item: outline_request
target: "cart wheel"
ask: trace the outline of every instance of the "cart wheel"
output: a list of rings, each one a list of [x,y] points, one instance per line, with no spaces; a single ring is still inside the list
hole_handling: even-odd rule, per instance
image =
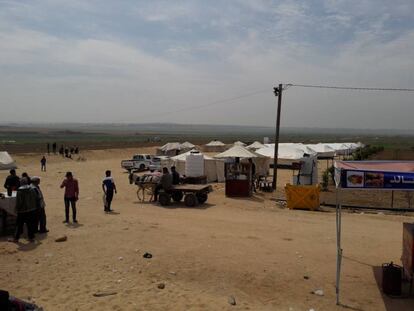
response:
[[[167,193],[163,192],[161,192],[158,197],[159,203],[163,206],[169,205],[171,200],[171,195]]]
[[[139,167],[139,168],[141,171],[145,170],[146,167],[145,166],[142,162]]]
[[[184,196],[182,191],[175,191],[172,193],[172,197],[173,201],[178,202],[180,202],[182,200],[183,196]]]
[[[190,194],[186,194],[184,200],[186,206],[189,207],[193,207],[197,205],[198,203],[198,201],[196,195],[192,193],[188,193]]]
[[[208,194],[205,192],[200,192],[202,193],[197,193],[197,196],[196,194],[199,203],[202,204],[206,202],[208,198]]]

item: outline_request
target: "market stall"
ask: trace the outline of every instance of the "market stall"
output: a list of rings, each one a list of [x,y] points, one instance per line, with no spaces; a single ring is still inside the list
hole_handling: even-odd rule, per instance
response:
[[[252,193],[252,184],[255,177],[262,176],[266,176],[269,166],[270,159],[269,158],[255,153],[242,146],[236,145],[226,151],[218,154],[214,156],[215,158],[224,159],[226,163],[225,169],[226,191],[226,195],[231,196],[250,196]],[[256,172],[256,176],[252,176],[252,163],[254,163]],[[252,162],[248,162],[250,158]]]
[[[395,190],[414,191],[414,161],[335,161],[334,165],[335,169],[336,197],[336,224],[337,246],[336,293],[336,303],[339,304],[341,267],[343,252],[341,241],[342,225],[341,214],[342,216],[340,190]],[[407,267],[407,261],[403,259],[404,270],[412,276],[412,267]],[[411,254],[405,255],[405,257],[413,258],[413,249],[411,249]]]
[[[233,197],[248,197],[252,195],[252,168],[250,163],[243,163],[238,162],[234,163],[225,163],[225,192],[226,196]]]

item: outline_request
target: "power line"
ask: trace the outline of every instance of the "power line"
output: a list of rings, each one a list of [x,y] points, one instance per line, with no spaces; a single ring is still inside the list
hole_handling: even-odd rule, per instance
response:
[[[414,92],[414,88],[386,88],[366,87],[358,87],[338,86],[317,85],[301,84],[285,84],[284,87],[286,89],[292,86],[296,87],[313,88],[332,89],[347,90],[351,90],[372,91],[388,91],[407,92]]]
[[[224,99],[218,100],[204,104],[195,106],[189,106],[174,110],[164,111],[166,112],[150,114],[142,116],[146,118],[157,117],[171,114],[176,113],[187,111],[202,109],[203,108],[217,105],[236,101],[245,98],[264,93],[268,93],[270,89],[264,89],[256,91],[248,93],[247,93],[237,96]]]

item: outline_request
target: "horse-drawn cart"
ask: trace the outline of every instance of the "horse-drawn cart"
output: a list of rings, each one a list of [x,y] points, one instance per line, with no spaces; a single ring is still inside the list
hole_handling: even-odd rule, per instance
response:
[[[184,198],[185,205],[189,207],[193,207],[199,204],[202,204],[206,202],[208,198],[208,193],[212,192],[212,188],[211,185],[186,184],[185,184],[179,185],[174,185],[172,189],[165,191],[161,190],[158,196],[159,203],[163,206],[169,205],[171,203],[171,199],[175,202],[180,202]]]
[[[202,204],[206,202],[208,198],[208,193],[212,192],[212,185],[190,184],[181,184],[179,185],[175,185],[167,191],[162,190],[159,192],[158,199],[159,203],[163,206],[169,205],[172,199],[175,202],[180,202],[184,198],[185,205],[189,207],[193,207],[199,204]],[[144,203],[146,196],[150,201],[153,197],[155,188],[159,180],[159,176],[148,174],[141,176],[130,174],[129,177],[130,183],[138,186],[137,192],[137,196],[140,201]]]

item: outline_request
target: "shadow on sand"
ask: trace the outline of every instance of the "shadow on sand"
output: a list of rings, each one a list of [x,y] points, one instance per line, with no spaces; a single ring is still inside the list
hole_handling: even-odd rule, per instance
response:
[[[132,202],[137,205],[153,206],[155,207],[169,209],[176,209],[180,208],[187,209],[194,209],[203,210],[216,206],[215,204],[206,203],[202,204],[199,204],[193,207],[188,207],[183,203],[185,202],[174,202],[172,201],[169,205],[165,206],[160,205],[158,202],[152,202],[144,201],[146,202],[137,201]]]
[[[71,229],[74,229],[84,226],[84,225],[78,222],[79,223],[75,223],[71,222],[69,223],[67,223],[66,226],[67,227]]]

